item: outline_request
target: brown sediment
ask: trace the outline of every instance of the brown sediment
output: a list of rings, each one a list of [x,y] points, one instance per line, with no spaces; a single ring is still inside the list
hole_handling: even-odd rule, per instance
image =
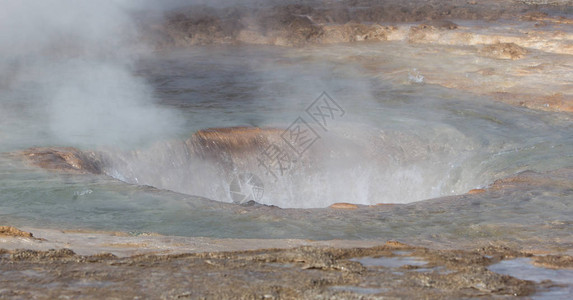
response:
[[[0,296],[45,297],[83,296],[116,297],[132,298],[142,296],[156,298],[266,298],[275,299],[326,298],[357,298],[365,296],[361,289],[369,289],[370,297],[409,297],[423,294],[426,299],[510,296],[529,296],[535,292],[536,283],[492,272],[485,267],[513,255],[523,256],[518,252],[508,248],[483,249],[478,251],[440,250],[412,246],[398,242],[389,242],[383,245],[369,248],[299,247],[288,249],[265,249],[248,251],[191,253],[174,255],[143,255],[121,258],[108,254],[81,256],[68,249],[44,251],[20,250],[0,250],[0,272],[10,270],[12,275],[5,278]],[[366,257],[391,259],[397,257],[416,257],[428,263],[423,266],[404,265],[400,267],[371,267],[360,263],[357,259]]]
[[[409,27],[408,34],[407,38],[408,42],[415,43],[439,40],[440,36],[440,31],[457,29],[458,25],[450,21],[445,20],[441,20],[437,21],[427,22],[422,24]]]
[[[225,128],[213,128],[196,131],[187,142],[193,145],[195,149],[209,149],[212,151],[222,151],[226,150],[241,151],[251,151],[255,149],[263,147],[269,144],[269,139],[278,137],[284,130],[272,128],[246,127],[229,127]]]
[[[442,1],[410,1],[406,3],[394,1],[346,1],[334,3],[324,3],[292,4],[288,3],[264,5],[257,7],[236,6],[217,9],[200,5],[190,6],[169,14],[164,24],[150,27],[148,35],[156,37],[157,43],[163,47],[170,45],[180,46],[216,43],[220,44],[239,43],[262,44],[286,46],[299,46],[316,43],[327,43],[378,40],[386,40],[387,31],[392,25],[417,22],[423,22],[419,29],[453,30],[459,27],[450,20],[478,20],[519,19],[529,21],[553,21],[567,24],[569,20],[562,17],[553,18],[539,11],[539,5],[533,6],[512,1],[481,1],[474,4],[440,0]]]
[[[427,26],[438,29],[442,29],[453,30],[459,28],[458,24],[455,23],[449,20],[442,19],[440,20],[432,20],[423,24],[423,26]]]
[[[481,48],[478,52],[480,55],[492,58],[501,59],[509,59],[513,60],[520,59],[524,58],[527,53],[527,50],[519,46],[514,43],[498,43],[496,44],[486,45]]]
[[[545,255],[541,256],[536,256],[533,261],[533,264],[540,267],[557,269],[562,268],[573,268],[573,256],[565,255]]]
[[[534,21],[542,21],[545,25],[546,23],[545,22],[551,23],[562,24],[573,24],[573,19],[569,19],[565,17],[562,16],[554,18],[552,17],[542,16],[540,17],[532,17],[531,20]]]
[[[468,190],[468,194],[472,195],[475,194],[480,194],[485,192],[485,190],[483,189],[473,189],[469,191]]]
[[[261,153],[272,144],[276,145],[280,143],[283,130],[272,128],[244,127],[231,127],[229,128],[215,128],[200,130],[193,134],[185,143],[187,147],[193,155],[205,160],[209,160],[216,161],[219,167],[229,171],[239,166],[243,166],[257,163],[257,155]]]
[[[54,171],[63,171],[77,173],[81,173],[102,174],[102,167],[100,159],[94,152],[83,152],[78,149],[70,147],[42,147],[40,148],[31,148],[16,154],[21,156],[32,164],[41,168]]]
[[[33,261],[37,262],[64,261],[76,260],[76,255],[72,250],[63,248],[65,249],[51,249],[47,251],[27,250],[29,249],[23,250],[23,249],[11,251],[4,251],[9,254],[9,261]],[[107,256],[102,257],[108,257]]]
[[[359,207],[355,204],[349,203],[335,203],[331,205],[328,207],[335,209],[356,209]]]
[[[496,190],[507,188],[515,187],[519,185],[523,185],[526,184],[530,185],[534,184],[537,185],[541,185],[545,183],[548,183],[547,180],[543,180],[543,178],[539,178],[538,173],[530,171],[526,171],[509,177],[497,180],[489,187],[489,189]]]
[[[23,231],[11,226],[0,226],[0,236],[17,237],[33,238],[33,234],[32,233]]]
[[[498,92],[491,94],[496,100],[517,106],[521,106],[536,110],[569,112],[573,112],[573,95],[565,95],[561,93],[553,93],[549,95],[521,94],[517,93]]]
[[[490,186],[486,189],[493,191],[524,186],[544,186],[548,187],[552,186],[557,187],[571,187],[571,180],[573,172],[573,168],[564,168],[558,170],[542,173],[531,171],[524,171],[509,177],[497,180]]]
[[[412,246],[408,246],[410,245],[398,241],[392,240],[385,242],[385,246],[393,248],[409,248]]]

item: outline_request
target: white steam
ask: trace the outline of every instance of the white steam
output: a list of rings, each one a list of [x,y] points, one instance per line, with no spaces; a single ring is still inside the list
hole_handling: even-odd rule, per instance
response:
[[[132,16],[133,11],[144,8],[142,2],[130,1],[47,0],[37,1],[7,1],[0,1],[0,86],[5,96],[0,98],[0,117],[18,119],[34,131],[42,130],[52,136],[54,142],[69,145],[128,145],[175,133],[180,123],[179,118],[174,111],[159,107],[154,101],[152,89],[146,84],[145,80],[134,75],[133,68],[136,59],[150,50],[142,44]],[[38,132],[29,132],[31,137]],[[33,109],[33,114],[25,113]]]

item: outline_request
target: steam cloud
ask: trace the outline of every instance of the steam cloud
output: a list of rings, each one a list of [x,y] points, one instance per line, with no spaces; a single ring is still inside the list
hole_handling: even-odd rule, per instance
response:
[[[176,133],[182,120],[175,111],[156,105],[153,92],[144,79],[134,75],[134,65],[137,59],[152,50],[142,43],[132,15],[137,10],[151,7],[150,2],[128,1],[52,0],[31,1],[6,0],[0,2],[0,86],[2,92],[0,99],[0,131],[29,129],[23,133],[31,136],[48,134],[53,142],[77,146],[110,145],[128,145]]]

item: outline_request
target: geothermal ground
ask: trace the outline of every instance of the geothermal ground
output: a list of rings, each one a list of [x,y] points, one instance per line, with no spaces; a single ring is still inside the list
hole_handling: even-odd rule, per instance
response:
[[[31,34],[0,36],[1,53],[10,59],[0,61],[0,226],[0,271],[0,297],[20,299],[86,298],[315,299],[450,299],[483,298],[566,299],[573,297],[573,57],[573,3],[569,1],[456,1],[254,1],[194,4],[130,8],[127,15],[111,6],[76,7],[71,13],[90,11],[80,19],[93,27],[45,18],[41,26],[13,26]],[[315,135],[309,147],[284,138],[294,124],[305,125]],[[261,168],[261,158],[270,149],[287,157],[277,169]],[[314,103],[322,103],[332,110],[312,124]],[[245,174],[258,179],[247,191],[243,189]],[[3,20],[22,12],[16,4]]]

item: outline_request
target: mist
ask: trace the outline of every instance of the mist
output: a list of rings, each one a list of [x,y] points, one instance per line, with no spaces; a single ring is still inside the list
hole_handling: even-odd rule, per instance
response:
[[[127,146],[150,140],[172,136],[180,130],[181,118],[174,110],[159,106],[151,88],[144,78],[134,75],[135,64],[139,58],[152,52],[153,48],[142,42],[133,16],[135,12],[145,9],[158,9],[158,5],[150,2],[126,1],[96,1],[49,0],[45,1],[0,1],[0,74],[0,88],[3,92],[0,98],[0,113],[3,136],[15,136],[32,141],[36,136],[47,138],[51,143],[74,146],[114,145]],[[10,131],[19,131],[18,135],[9,134]]]

